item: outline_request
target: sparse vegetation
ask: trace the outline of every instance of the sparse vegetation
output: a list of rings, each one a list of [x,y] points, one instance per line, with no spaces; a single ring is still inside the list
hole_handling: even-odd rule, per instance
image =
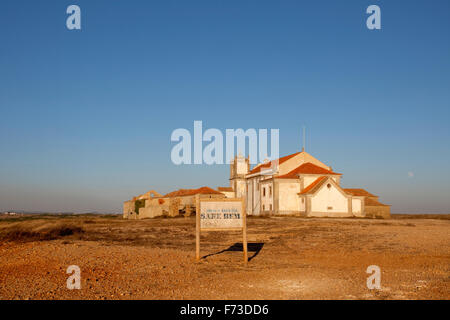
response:
[[[446,220],[450,220],[450,214],[391,214],[393,220],[394,219],[431,219]]]
[[[145,206],[145,199],[140,199],[142,200],[136,200],[135,203],[135,210],[136,214],[139,214],[139,210],[140,208],[144,208]]]
[[[64,237],[82,234],[85,231],[81,227],[72,225],[62,224],[47,224],[43,223],[36,227],[31,226],[15,225],[0,229],[0,241],[39,241],[52,240],[59,239]]]
[[[328,299],[402,299],[409,298],[448,299],[448,266],[449,220],[425,219],[416,215],[389,220],[282,217],[248,218],[249,267],[242,267],[242,234],[238,232],[201,232],[201,262],[195,264],[195,216],[174,219],[162,217],[154,219],[132,220],[122,219],[117,216],[85,215],[63,216],[33,216],[27,219],[0,219],[0,296],[4,299],[28,298],[33,299],[166,299],[190,299],[222,297],[232,299],[274,298],[279,299]],[[380,264],[388,290],[380,293],[369,292],[366,287],[366,267],[372,264]],[[66,268],[73,263],[82,266],[86,290],[69,291],[64,287],[67,279]],[[55,290],[54,283],[64,284]]]

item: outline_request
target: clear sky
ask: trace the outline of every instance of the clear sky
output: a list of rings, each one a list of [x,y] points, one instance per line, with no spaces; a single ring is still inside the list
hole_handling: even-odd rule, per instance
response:
[[[450,2],[446,0],[393,1],[365,0],[266,1],[232,0],[124,1],[76,0],[38,1],[2,0],[0,6],[0,210],[75,211],[97,211],[120,212],[123,201],[152,189],[164,193],[179,188],[228,186],[229,170],[228,165],[173,165],[170,159],[172,131],[177,128],[192,129],[194,120],[202,120],[205,128],[280,128],[280,155],[293,153],[300,150],[302,125],[307,127],[307,151],[343,174],[342,186],[361,187],[380,196],[380,201],[391,204],[393,213],[450,213]],[[381,6],[382,30],[367,30],[365,10],[371,3]],[[71,3],[81,6],[82,30],[68,30],[66,9]]]

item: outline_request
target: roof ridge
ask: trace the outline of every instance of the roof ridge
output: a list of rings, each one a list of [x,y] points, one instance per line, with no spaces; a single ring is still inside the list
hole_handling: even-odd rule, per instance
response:
[[[362,188],[343,188],[343,190],[347,193],[351,194],[355,196],[361,196],[374,197],[378,197],[378,196],[373,194]]]
[[[303,190],[299,193],[297,194],[304,194],[308,193],[317,187],[321,186],[325,180],[327,180],[328,177],[324,176],[322,176],[318,178],[310,184]]]
[[[277,159],[273,160],[269,161],[266,163],[260,163],[250,170],[248,174],[253,174],[258,172],[261,170],[255,170],[257,169],[266,168],[270,168],[273,162],[274,162],[278,160],[279,165],[280,164],[288,160],[301,153],[306,153],[305,151],[301,151],[292,154],[277,158]]]
[[[222,194],[222,193],[211,188],[206,186],[205,186],[194,189],[179,189],[168,193],[163,197],[169,197],[184,196],[209,193],[207,194]]]
[[[324,175],[328,174],[337,175],[342,175],[339,173],[334,172],[331,170],[329,170],[315,164],[311,162],[305,162],[287,173],[283,175],[275,176],[275,178],[293,178],[295,179],[297,174],[320,174]],[[317,172],[309,172],[311,173],[305,172],[301,172],[302,167],[305,168],[305,166],[313,166],[313,168]]]

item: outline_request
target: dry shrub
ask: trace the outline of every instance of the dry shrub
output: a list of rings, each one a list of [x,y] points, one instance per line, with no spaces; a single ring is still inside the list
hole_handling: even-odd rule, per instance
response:
[[[0,229],[0,240],[5,241],[42,241],[53,240],[63,238],[69,236],[80,235],[85,232],[81,227],[72,225],[64,224],[59,224],[55,225],[44,225],[37,228],[33,228],[29,226],[25,226],[17,225],[7,228]]]
[[[429,219],[446,220],[450,220],[450,214],[391,214],[391,217],[394,219]]]

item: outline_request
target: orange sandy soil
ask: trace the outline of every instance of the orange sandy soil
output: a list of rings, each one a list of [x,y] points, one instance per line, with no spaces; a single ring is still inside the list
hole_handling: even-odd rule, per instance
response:
[[[390,220],[341,219],[310,219],[294,217],[248,218],[248,239],[250,247],[248,268],[243,266],[243,256],[238,244],[243,241],[240,232],[215,232],[202,234],[201,261],[195,263],[195,218],[156,219],[132,221],[124,220],[117,216],[50,216],[0,219],[0,299],[450,299],[450,215],[426,216],[400,215]],[[67,290],[66,285],[68,265],[78,265],[81,270],[81,290]],[[369,290],[366,285],[368,265],[379,265],[382,273],[380,290]]]

